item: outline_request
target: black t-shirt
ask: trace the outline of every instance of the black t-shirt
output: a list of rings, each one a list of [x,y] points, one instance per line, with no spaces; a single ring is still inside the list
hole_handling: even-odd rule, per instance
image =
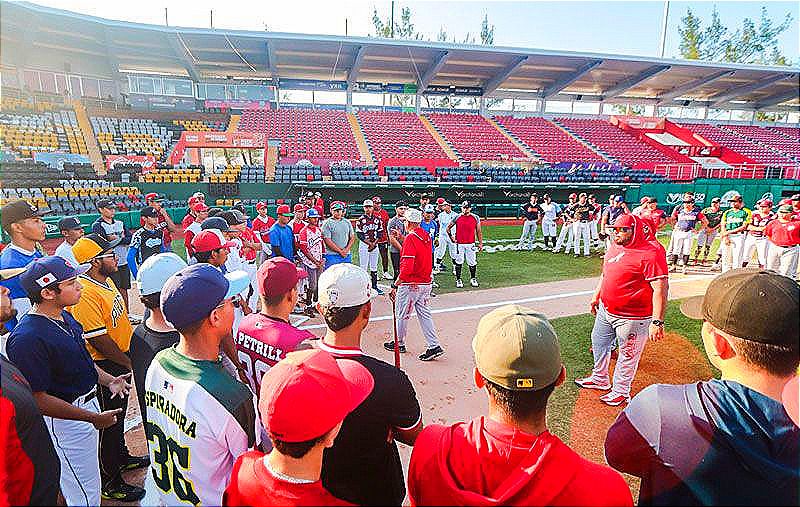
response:
[[[133,235],[131,241],[131,247],[138,248],[138,253],[136,261],[137,265],[141,265],[148,257],[162,252],[163,240],[163,231],[159,230],[150,230],[143,227],[136,231]]]
[[[156,354],[162,350],[169,348],[179,341],[179,335],[178,331],[164,332],[155,331],[146,326],[146,315],[145,320],[136,327],[131,338],[129,353],[131,360],[140,411],[143,421],[146,421],[145,392],[145,381],[147,370]]]
[[[401,505],[405,495],[405,486],[402,466],[395,440],[387,441],[391,428],[413,428],[421,418],[421,412],[414,388],[404,372],[390,364],[359,353],[354,349],[334,349],[321,342],[320,347],[334,354],[338,360],[355,360],[370,371],[374,380],[374,389],[365,401],[346,417],[333,447],[325,450],[322,473],[323,486],[337,497],[361,505]]]
[[[29,499],[14,498],[13,501],[21,501],[30,505],[55,505],[59,490],[60,472],[60,461],[54,449],[51,438],[28,383],[20,371],[0,354],[0,387],[2,391],[0,403],[0,410],[10,416],[10,408],[5,400],[10,400],[14,410],[14,426],[7,429],[11,432],[16,432],[23,452],[33,465],[33,484]],[[8,461],[7,465],[13,466],[21,456],[5,455],[3,459]],[[7,452],[11,449],[3,444],[3,451]],[[15,470],[19,473],[24,467],[19,467]],[[4,417],[0,423],[7,424]]]
[[[584,204],[576,203],[572,210],[573,216],[576,220],[581,221],[590,221],[590,216],[594,211],[594,207],[588,202]]]
[[[538,220],[542,211],[538,203],[536,204],[531,204],[529,201],[521,206],[521,214],[527,221],[534,220]]]

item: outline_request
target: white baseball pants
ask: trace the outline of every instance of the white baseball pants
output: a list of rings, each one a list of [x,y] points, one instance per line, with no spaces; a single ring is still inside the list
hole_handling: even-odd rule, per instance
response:
[[[525,220],[523,226],[522,234],[519,239],[518,245],[518,249],[522,249],[526,243],[529,250],[533,250],[535,237],[538,226],[537,221],[533,220]]]
[[[722,257],[722,272],[724,273],[732,269],[739,268],[742,266],[742,254],[745,238],[745,233],[738,233],[727,236],[730,240],[729,246],[723,239],[721,246],[723,254]]]
[[[598,225],[598,220],[592,220],[590,224],[590,229],[591,237],[592,241],[599,240]]]
[[[629,319],[611,316],[600,301],[591,335],[594,363],[591,378],[599,384],[609,384],[609,369],[614,342],[618,343],[619,355],[614,372],[611,393],[629,398],[632,382],[636,373],[642,352],[649,337],[649,328],[652,318],[636,319]]]
[[[694,240],[694,230],[683,231],[678,229],[673,229],[670,242],[671,248],[668,255],[679,256],[689,256],[691,252],[691,248]]]
[[[698,247],[703,246],[711,246],[716,237],[718,232],[715,228],[709,233],[706,228],[702,228],[697,236],[697,243]]]
[[[370,252],[366,243],[360,241],[359,246],[359,264],[361,268],[368,272],[377,272],[379,256],[379,250],[377,246]]]
[[[766,237],[758,237],[747,234],[746,238],[744,242],[742,257],[742,263],[751,261],[753,253],[755,252],[758,264],[761,266],[767,266],[768,248],[769,248]]]
[[[577,221],[572,224],[574,240],[574,254],[578,256],[581,239],[583,243],[584,256],[590,256],[590,236],[591,222],[585,222]]]
[[[441,261],[444,257],[446,251],[447,251],[451,260],[455,259],[457,255],[457,246],[447,234],[439,234],[439,242],[434,251],[434,256],[437,263]]]
[[[101,496],[101,485],[99,455],[99,431],[89,422],[53,418],[48,416],[43,416],[61,465],[60,478],[60,488],[68,506],[100,506]],[[93,412],[100,413],[99,402],[96,394],[90,399],[85,399],[98,389],[94,388],[89,392],[75,400],[71,405]],[[118,417],[124,417],[123,413]]]
[[[413,312],[416,312],[419,323],[428,348],[439,346],[439,342],[436,333],[429,306],[429,302],[431,290],[431,284],[403,284],[398,286],[396,294],[397,327],[398,343],[403,345],[407,332],[408,322]]]
[[[543,221],[542,224],[542,232],[543,236],[556,236],[557,232],[557,226],[555,222]]]
[[[567,253],[572,245],[574,233],[572,224],[565,222],[562,226],[557,239],[555,247],[555,251],[559,251],[563,242],[564,244],[564,249]],[[565,237],[566,239],[566,243],[564,243]]]
[[[766,267],[792,279],[797,280],[798,259],[800,258],[800,245],[796,245],[789,247],[782,247],[770,242],[767,252],[767,262]]]
[[[457,244],[457,249],[456,256],[454,260],[455,264],[462,264],[466,261],[467,266],[477,266],[476,249],[474,242],[469,244]]]

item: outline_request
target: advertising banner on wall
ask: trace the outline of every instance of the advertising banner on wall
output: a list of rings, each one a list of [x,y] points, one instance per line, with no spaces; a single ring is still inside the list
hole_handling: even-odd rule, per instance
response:
[[[210,148],[263,148],[265,145],[265,135],[262,133],[240,132],[199,132],[183,131],[179,142],[187,148],[203,147]]]
[[[63,170],[65,163],[86,164],[91,163],[90,159],[85,155],[70,153],[46,152],[34,152],[33,157],[35,162],[39,162],[47,164],[49,167]]]
[[[279,83],[280,88],[284,89],[301,90],[324,91],[345,91],[347,88],[347,81],[326,81],[314,80],[292,79],[281,79]]]
[[[230,109],[270,109],[270,102],[261,100],[232,100],[205,100],[204,103],[205,108]]]
[[[148,172],[154,168],[156,163],[155,157],[151,155],[106,155],[106,164],[107,170],[111,170],[114,166],[119,165],[137,164],[141,165],[143,173]]]

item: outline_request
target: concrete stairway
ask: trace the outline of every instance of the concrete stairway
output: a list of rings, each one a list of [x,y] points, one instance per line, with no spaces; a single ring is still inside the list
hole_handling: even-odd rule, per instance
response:
[[[547,120],[551,123],[588,149],[592,151],[609,162],[620,164],[619,161],[610,155],[604,152],[594,145],[574,133],[569,129],[560,124],[557,120]]]
[[[229,124],[227,128],[226,132],[231,133],[235,132],[237,130],[241,115],[231,115],[230,118]]]
[[[485,119],[497,130],[517,147],[527,157],[539,162],[543,161],[541,157],[521,141],[514,136],[509,132],[493,118],[486,116]]]
[[[463,160],[435,127],[427,117],[423,115],[418,115],[421,122],[426,129],[441,148],[450,159],[462,163]]]
[[[360,125],[354,113],[347,113],[347,118],[349,123],[361,157],[368,166],[375,166],[375,161]]]
[[[101,152],[91,125],[86,108],[79,99],[75,99],[71,102],[86,145],[89,157],[95,171],[99,175],[106,175],[106,169]]]
[[[265,166],[265,180],[268,182],[273,182],[275,178],[275,173],[278,157],[278,152],[279,148],[276,146],[268,146],[266,155]]]

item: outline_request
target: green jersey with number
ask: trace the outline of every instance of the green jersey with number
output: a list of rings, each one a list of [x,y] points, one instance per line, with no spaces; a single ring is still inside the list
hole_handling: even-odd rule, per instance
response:
[[[248,387],[232,378],[223,368],[221,361],[201,361],[185,357],[173,347],[158,353],[148,369],[145,384],[145,402],[147,413],[146,433],[151,463],[145,484],[147,494],[141,505],[221,505],[223,493],[228,483],[235,460],[255,444],[255,403],[253,395]]]
[[[702,214],[707,218],[709,228],[716,228],[720,223],[722,218],[723,212],[722,208],[716,211],[711,207],[707,207],[702,210]]]
[[[728,231],[739,228],[744,224],[750,222],[751,216],[752,215],[750,210],[746,208],[737,209],[731,208],[723,213],[722,220],[723,230]]]

